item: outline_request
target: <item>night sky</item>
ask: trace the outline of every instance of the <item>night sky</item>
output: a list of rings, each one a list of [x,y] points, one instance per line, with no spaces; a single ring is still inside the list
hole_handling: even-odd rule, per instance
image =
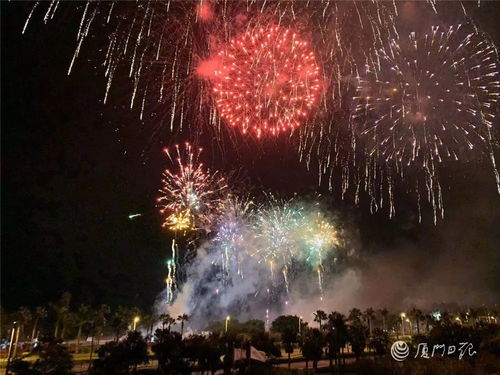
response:
[[[21,32],[29,8],[23,3],[2,3],[2,249],[1,270],[2,306],[11,310],[23,305],[35,306],[56,300],[64,290],[73,293],[73,303],[125,305],[149,308],[162,288],[165,275],[164,260],[168,253],[170,241],[155,205],[162,170],[167,165],[160,148],[174,141],[165,131],[150,139],[156,119],[139,120],[137,112],[128,110],[126,87],[116,93],[110,103],[102,105],[105,84],[98,61],[89,61],[95,40],[88,42],[70,77],[66,74],[76,43],[76,33],[79,17],[73,13],[63,13],[46,25],[39,19],[33,20],[25,36]],[[389,260],[391,255],[412,254],[400,261],[408,274],[420,274],[427,284],[432,279],[454,288],[463,288],[465,294],[491,301],[500,298],[500,197],[497,193],[490,165],[486,162],[449,167],[443,177],[446,219],[434,227],[430,212],[419,225],[415,212],[405,209],[405,203],[400,204],[396,218],[390,221],[385,213],[371,215],[363,204],[358,208],[334,198],[331,208],[338,209],[359,228],[360,258]],[[317,189],[317,174],[305,170],[286,141],[262,145],[255,150],[247,145],[237,150],[227,144],[222,153],[207,151],[207,164],[226,170],[239,169],[243,181],[255,191],[270,191],[288,196],[294,193],[307,194],[316,190],[328,194],[324,188]],[[483,28],[499,40],[498,22],[493,11],[485,6],[477,14],[483,21]],[[207,134],[200,136],[200,145],[215,149],[213,139]],[[418,281],[412,277],[410,284],[402,287],[412,288]],[[131,220],[127,216],[136,213],[144,215]]]

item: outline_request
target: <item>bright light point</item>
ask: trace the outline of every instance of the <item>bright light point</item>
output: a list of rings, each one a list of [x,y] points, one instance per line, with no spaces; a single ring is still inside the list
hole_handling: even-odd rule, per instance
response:
[[[207,79],[212,79],[216,77],[217,73],[217,72],[221,67],[221,62],[219,58],[215,57],[216,58],[213,58],[201,61],[196,68],[196,74],[201,77]]]
[[[197,16],[199,19],[206,22],[212,20],[214,15],[212,7],[210,3],[206,0],[201,0],[199,4],[198,4],[196,8]]]

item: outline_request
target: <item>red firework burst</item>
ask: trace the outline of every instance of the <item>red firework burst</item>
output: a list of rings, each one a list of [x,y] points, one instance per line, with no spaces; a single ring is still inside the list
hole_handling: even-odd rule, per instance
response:
[[[273,26],[252,29],[234,38],[213,58],[199,65],[198,73],[211,79],[217,108],[221,116],[230,126],[240,128],[243,133],[252,132],[258,137],[264,134],[276,135],[283,131],[292,130],[303,122],[317,102],[321,88],[320,70],[314,52],[307,41],[302,40],[296,32],[282,27]]]

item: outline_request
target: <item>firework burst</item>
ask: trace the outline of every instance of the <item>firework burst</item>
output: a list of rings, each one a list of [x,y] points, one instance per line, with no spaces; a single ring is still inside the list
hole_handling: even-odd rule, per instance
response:
[[[197,149],[185,142],[184,147],[176,145],[174,149],[174,156],[168,149],[164,150],[175,169],[166,169],[163,174],[162,187],[160,191],[163,195],[156,200],[160,208],[160,212],[164,217],[163,226],[168,228],[176,234],[202,230],[208,232],[213,218],[227,188],[225,180],[218,172],[212,172],[205,168],[199,159],[202,148]],[[175,297],[174,293],[176,288],[177,280],[178,247],[175,238],[172,241],[172,257],[167,261],[168,273],[166,280],[166,297],[167,303],[171,303]]]
[[[247,199],[232,195],[230,195],[221,202],[215,230],[216,234],[212,242],[214,250],[220,253],[220,262],[222,270],[222,279],[224,286],[230,282],[235,283],[237,278],[244,278],[244,272],[243,262],[245,258],[245,247],[251,226],[251,222],[253,202]]]
[[[210,172],[199,160],[199,156],[203,149],[194,149],[190,144],[186,143],[183,148],[175,146],[175,160],[169,150],[164,150],[170,160],[176,167],[174,171],[166,169],[163,174],[162,187],[160,191],[162,195],[158,200],[161,214],[165,215],[164,225],[173,230],[182,230],[205,229],[210,223],[211,218],[220,202],[227,187],[225,180],[218,171]]]
[[[351,196],[357,205],[364,193],[372,212],[388,207],[389,216],[395,215],[394,193],[397,183],[416,197],[419,213],[421,200],[432,207],[435,220],[444,214],[441,182],[438,173],[442,163],[448,159],[461,161],[485,154],[489,155],[500,192],[500,180],[493,155],[496,142],[492,128],[496,108],[498,59],[494,46],[474,27],[442,28],[401,38],[396,26],[401,7],[397,2],[277,1],[185,1],[148,2],[88,2],[68,5],[82,14],[77,34],[77,44],[68,72],[72,71],[88,39],[105,34],[101,56],[91,56],[100,61],[107,81],[103,101],[124,87],[115,83],[130,78],[130,108],[138,110],[141,120],[154,119],[150,140],[161,140],[160,130],[169,129],[165,134],[188,131],[199,138],[207,130],[216,142],[241,141],[240,137],[225,136],[229,128],[255,135],[291,133],[290,140],[297,141],[300,158],[309,168],[318,170],[320,184],[327,179],[331,190],[340,190],[342,197]],[[45,9],[43,20],[48,23],[67,4],[54,0],[45,8],[37,3],[29,12],[23,32],[28,30],[29,21]],[[433,0],[423,6],[433,14],[439,9]],[[196,214],[184,209],[176,211],[176,217]],[[453,110],[451,117],[446,120],[441,113]],[[416,76],[423,81],[418,88]]]
[[[398,171],[401,178],[423,175],[423,185],[434,211],[434,220],[444,215],[439,168],[445,160],[464,161],[487,155],[492,162],[497,184],[500,192],[500,180],[495,166],[493,126],[500,96],[500,65],[495,47],[471,24],[459,25],[446,28],[434,27],[427,33],[419,35],[413,31],[407,38],[399,37],[391,39],[387,46],[379,49],[368,55],[364,71],[358,78],[357,94],[354,98],[355,107],[352,117],[353,130],[365,149],[368,159],[385,166],[388,171]],[[419,194],[418,182],[415,178],[415,191]]]
[[[304,253],[299,255],[308,263],[313,265],[316,269],[321,297],[323,296],[323,280],[324,268],[323,261],[327,256],[331,256],[333,250],[341,245],[340,233],[338,228],[334,224],[322,211],[318,210],[303,215],[302,222],[302,230],[300,234],[304,243]]]
[[[283,131],[292,130],[301,124],[312,108],[316,106],[321,88],[320,73],[315,55],[309,44],[293,31],[279,26],[260,26],[232,39],[225,48],[212,59],[201,64],[199,71],[208,75],[213,83],[213,91],[217,108],[224,120],[231,126],[240,128],[243,133],[252,132],[259,138],[264,134],[276,135]]]
[[[392,39],[387,48],[381,48],[367,58],[366,69],[359,79],[358,94],[355,98],[355,109],[353,115],[355,130],[365,142],[369,155],[377,154],[385,161],[408,166],[414,163],[424,165],[434,161],[439,163],[446,159],[461,160],[473,153],[491,151],[492,139],[491,130],[498,105],[500,84],[499,65],[495,48],[468,24],[445,28],[433,27],[430,32],[420,36],[414,32],[406,38]]]
[[[287,293],[289,292],[289,270],[292,261],[298,250],[298,243],[295,234],[300,225],[302,210],[291,201],[280,201],[271,197],[271,204],[267,207],[261,209],[258,214],[255,222],[253,231],[257,240],[252,256],[257,257],[263,262],[269,264],[271,275],[273,282],[280,277],[275,274],[276,269],[282,274]]]

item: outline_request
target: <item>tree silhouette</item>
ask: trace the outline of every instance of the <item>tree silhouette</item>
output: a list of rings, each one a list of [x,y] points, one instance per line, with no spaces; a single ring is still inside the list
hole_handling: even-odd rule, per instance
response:
[[[92,365],[92,358],[94,346],[94,337],[97,336],[97,343],[99,346],[100,336],[105,326],[107,321],[107,317],[108,317],[110,313],[110,309],[108,305],[102,303],[91,315],[91,331],[90,329],[91,337],[90,357],[89,364],[89,369]]]
[[[327,314],[322,310],[317,310],[314,314],[314,321],[319,323],[319,328],[321,331],[322,327],[322,322],[327,320]]]
[[[375,317],[375,311],[370,307],[371,308],[367,308],[364,313],[364,316],[367,322],[369,333],[370,338],[372,335],[372,324]]]
[[[357,360],[363,353],[366,346],[367,336],[366,332],[366,328],[361,325],[356,324],[349,326],[348,331],[349,339],[350,345],[351,343],[352,350],[355,355]]]
[[[383,327],[383,331],[387,331],[387,322],[389,314],[389,311],[386,309],[384,308],[379,310],[379,313],[382,319]]]
[[[302,353],[306,360],[306,369],[308,366],[308,362],[313,360],[313,368],[317,370],[317,364],[321,357],[323,353],[323,347],[324,341],[323,337],[321,333],[318,329],[309,329],[304,333],[304,338],[301,345],[301,349]]]
[[[172,325],[176,323],[176,321],[170,314],[166,313],[162,314],[159,317],[162,323],[162,329],[165,329],[165,325],[170,332],[170,330]]]
[[[421,310],[417,309],[414,306],[413,309],[412,307],[408,313],[408,314],[411,320],[411,321],[415,321],[418,335],[420,334],[420,323],[423,319],[424,321],[424,315]]]
[[[181,335],[177,332],[172,332],[168,329],[157,329],[155,332],[155,341],[151,348],[158,362],[158,369],[163,374],[167,374],[176,373],[188,366],[183,359],[183,344]]]
[[[82,333],[84,326],[90,324],[92,321],[92,316],[91,311],[89,306],[81,304],[76,315],[76,319],[77,321],[76,326],[78,327],[77,336],[77,341],[76,348],[75,352],[78,353],[79,351],[80,344]]]
[[[39,306],[35,308],[35,319],[33,325],[32,333],[31,338],[32,342],[34,340],[37,334],[37,330],[39,326],[40,321],[41,321],[47,317],[47,310],[45,307]]]
[[[337,312],[333,312],[328,315],[328,319],[326,327],[327,331],[326,339],[328,347],[328,356],[330,363],[330,367],[334,366],[333,365],[333,360],[335,360],[340,367],[340,355],[342,350],[345,346],[348,338],[347,331],[346,321],[345,316]]]
[[[71,294],[68,292],[64,292],[58,302],[50,305],[56,315],[56,321],[54,329],[54,337],[57,338],[59,337],[59,331],[60,325],[66,314],[68,313],[71,299]]]
[[[183,315],[179,315],[177,318],[178,321],[181,322],[181,337],[183,334],[185,321],[186,323],[189,319],[189,316],[186,314],[181,314]]]
[[[119,306],[112,316],[110,321],[110,325],[114,333],[115,337],[115,341],[118,341],[121,336],[126,333],[131,322],[133,318],[131,311],[126,308],[122,306]]]
[[[57,339],[42,343],[37,353],[39,358],[35,361],[31,363],[26,361],[20,360],[16,361],[11,364],[10,369],[15,375],[70,375],[73,367],[72,357],[67,348],[61,344],[61,340],[55,340]]]
[[[67,330],[73,327],[77,324],[77,318],[76,314],[70,311],[67,311],[62,317],[61,322],[61,326],[60,337],[63,341],[66,335],[67,331]]]
[[[297,340],[297,334],[293,331],[290,329],[286,328],[281,334],[281,338],[282,342],[284,345],[285,351],[288,355],[288,367],[290,367],[291,363],[291,355],[293,352],[293,344],[298,341]]]
[[[282,333],[286,330],[288,330],[297,334],[299,330],[298,326],[299,322],[299,317],[297,316],[287,315],[288,316],[283,315],[278,317],[272,322],[271,326],[271,330],[275,332]]]
[[[154,315],[146,315],[142,317],[142,320],[143,324],[146,328],[146,335],[147,337],[151,337],[153,333],[154,325],[155,324],[157,320]]]
[[[350,310],[348,317],[348,321],[350,325],[361,325],[362,323],[361,318],[362,320],[362,314],[361,310],[357,309],[358,308],[354,308]]]
[[[380,355],[384,355],[387,353],[389,342],[390,342],[388,333],[385,331],[378,328],[373,329],[373,334],[369,342],[369,346],[374,350],[376,354]]]
[[[32,315],[30,309],[24,306],[23,306],[18,309],[18,311],[13,315],[15,315],[15,319],[18,323],[19,331],[20,332],[19,337],[23,338],[24,330],[25,328],[32,319]],[[16,348],[17,346],[17,337],[16,339]]]
[[[101,346],[97,351],[98,355],[98,359],[94,360],[90,374],[99,375],[118,374],[128,374],[131,368],[137,373],[137,366],[148,362],[147,344],[139,331],[130,331],[125,339],[119,342],[111,341]]]

